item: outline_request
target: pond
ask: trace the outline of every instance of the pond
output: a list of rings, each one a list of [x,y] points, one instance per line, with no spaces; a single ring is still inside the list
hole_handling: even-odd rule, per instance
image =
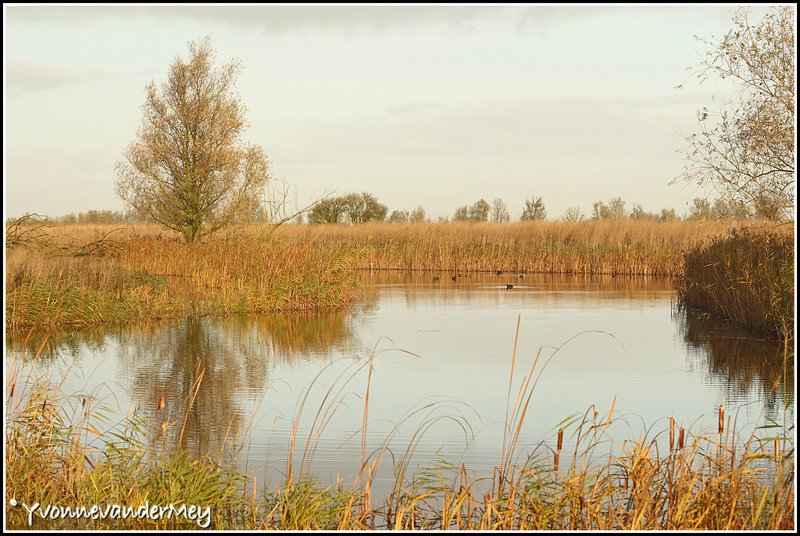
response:
[[[791,423],[794,416],[793,370],[784,371],[781,345],[747,336],[696,313],[677,311],[672,283],[667,279],[549,275],[370,272],[362,275],[368,297],[352,311],[223,319],[201,318],[47,336],[33,334],[8,339],[7,368],[22,361],[62,382],[60,395],[88,394],[105,409],[107,429],[123,421],[134,409],[166,442],[180,441],[194,453],[222,454],[274,489],[289,471],[289,450],[293,450],[291,474],[307,471],[324,481],[353,480],[364,455],[384,456],[375,489],[392,482],[392,470],[408,456],[410,474],[432,463],[449,463],[486,477],[500,461],[507,423],[517,424],[512,412],[522,381],[535,364],[532,393],[515,451],[522,458],[542,444],[552,445],[558,429],[569,416],[591,419],[595,409],[603,419],[613,407],[615,423],[608,437],[617,442],[665,433],[670,417],[693,433],[716,430],[718,408],[722,403],[742,434],[766,417]],[[577,424],[567,427],[568,442]]]

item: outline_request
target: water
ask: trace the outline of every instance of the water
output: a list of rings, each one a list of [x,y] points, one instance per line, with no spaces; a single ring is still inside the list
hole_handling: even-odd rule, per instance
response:
[[[287,472],[293,422],[297,422],[292,475],[306,469],[323,480],[354,479],[363,455],[385,455],[376,486],[385,490],[392,480],[391,469],[409,455],[411,474],[440,458],[484,477],[500,462],[504,432],[522,380],[534,365],[535,388],[521,429],[517,461],[543,444],[552,445],[560,423],[569,416],[605,415],[614,407],[616,422],[608,436],[618,442],[666,431],[669,417],[693,432],[716,430],[718,405],[724,404],[743,433],[765,417],[793,421],[794,396],[791,370],[784,373],[780,345],[752,338],[696,314],[676,312],[671,282],[661,279],[568,276],[471,274],[452,281],[449,274],[414,273],[385,272],[364,274],[369,299],[351,312],[221,319],[196,318],[88,332],[8,339],[10,361],[40,353],[35,369],[65,380],[59,391],[65,399],[76,393],[90,394],[112,413],[106,429],[124,420],[134,406],[159,434],[167,422],[167,442],[182,441],[192,452],[233,457],[262,483],[279,484]],[[368,380],[370,385],[366,437],[362,433]],[[516,339],[515,373],[509,390],[509,377]],[[368,378],[370,356],[375,367]]]

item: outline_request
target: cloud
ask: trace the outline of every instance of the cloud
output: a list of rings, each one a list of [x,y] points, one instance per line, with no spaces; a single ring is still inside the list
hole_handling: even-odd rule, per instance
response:
[[[51,65],[17,61],[9,59],[6,64],[6,80],[9,91],[16,92],[27,92],[54,89],[69,85],[115,78],[128,75],[121,73],[113,72],[101,69],[94,69],[79,71],[71,70]],[[141,72],[136,74],[152,74],[149,72]]]
[[[604,13],[617,8],[582,6],[419,6],[374,5],[370,6],[325,6],[253,5],[212,6],[197,5],[189,6],[18,6],[6,8],[9,18],[32,22],[63,22],[76,23],[115,18],[147,18],[163,20],[193,20],[205,22],[220,22],[236,27],[260,29],[271,32],[278,32],[302,29],[328,29],[363,28],[377,30],[422,26],[435,24],[458,27],[468,27],[477,22],[504,22],[517,25],[521,29],[558,24],[579,18]]]
[[[536,162],[559,162],[565,168],[601,161],[637,162],[672,158],[674,151],[682,142],[678,129],[681,120],[692,121],[696,103],[705,100],[703,93],[639,98],[567,97],[500,103],[494,102],[453,105],[425,102],[415,102],[384,107],[382,116],[310,120],[302,125],[284,125],[283,145],[290,150],[308,150],[319,158],[322,153],[331,159],[353,160],[371,155],[377,161],[385,162],[434,160],[440,164],[447,162],[480,161],[503,168],[502,162],[525,162],[527,166],[535,166]],[[310,155],[304,153],[298,162]]]
[[[273,139],[264,146],[280,172],[301,184],[337,187],[342,191],[368,190],[393,206],[412,207],[422,203],[433,214],[452,213],[453,207],[486,196],[519,199],[534,192],[544,197],[557,215],[573,204],[589,210],[593,201],[619,195],[648,207],[677,206],[686,194],[667,187],[670,180],[679,173],[683,163],[677,152],[685,143],[679,131],[681,122],[693,123],[696,97],[701,103],[706,94],[681,94],[649,97],[560,97],[501,102],[480,102],[453,104],[418,101],[384,107],[382,113],[335,118],[294,118],[270,125],[271,134],[257,134],[257,139]]]
[[[385,112],[394,115],[401,115],[425,113],[440,111],[446,108],[445,104],[437,102],[413,102],[409,103],[403,103],[387,106],[383,108]]]

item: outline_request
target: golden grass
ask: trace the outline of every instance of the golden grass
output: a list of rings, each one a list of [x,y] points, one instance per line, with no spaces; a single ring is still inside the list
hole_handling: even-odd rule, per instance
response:
[[[189,313],[219,315],[341,308],[357,298],[354,270],[433,270],[453,273],[476,271],[523,273],[543,273],[677,276],[683,273],[683,253],[715,237],[727,236],[733,226],[757,229],[767,224],[759,222],[680,221],[676,222],[602,220],[578,222],[532,222],[505,224],[443,223],[336,225],[284,225],[267,239],[262,238],[263,228],[255,226],[233,227],[204,242],[191,244],[182,243],[177,236],[154,225],[63,225],[35,228],[36,232],[26,234],[24,225],[13,228],[15,239],[7,251],[6,296],[6,329],[81,326],[175,317]]]
[[[6,329],[13,330],[24,328],[49,328],[125,322],[137,320],[179,317],[188,313],[216,315],[330,309],[340,308],[357,298],[354,270],[358,251],[341,247],[318,248],[312,245],[296,243],[292,244],[233,238],[189,244],[163,237],[151,239],[152,228],[126,229],[109,234],[109,228],[101,226],[63,226],[52,230],[46,247],[31,248],[19,247],[7,251],[6,289]]]
[[[690,221],[673,222],[600,220],[577,222],[524,222],[504,224],[458,223],[370,224],[354,226],[331,225],[307,226],[290,225],[278,229],[276,236],[290,243],[313,243],[322,248],[343,243],[364,248],[364,255],[360,257],[359,268],[366,269],[469,271],[486,271],[593,274],[612,274],[674,276],[682,272],[682,253],[710,237],[728,233],[734,222]],[[735,223],[759,227],[759,222]]]

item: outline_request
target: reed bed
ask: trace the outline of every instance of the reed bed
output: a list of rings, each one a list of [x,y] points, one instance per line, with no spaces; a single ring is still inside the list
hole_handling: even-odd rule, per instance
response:
[[[786,353],[794,344],[794,236],[790,227],[786,226],[780,230],[735,230],[726,236],[707,241],[686,253],[684,275],[676,282],[680,302],[687,308],[699,309],[711,314],[722,316],[750,332],[784,341]]]
[[[175,317],[190,312],[215,315],[341,308],[358,297],[354,270],[430,270],[455,274],[473,271],[485,272],[638,275],[675,277],[684,274],[684,253],[718,237],[729,236],[732,227],[762,229],[763,222],[685,221],[676,222],[595,220],[579,222],[525,222],[507,224],[445,223],[334,225],[284,225],[266,236],[262,226],[233,227],[202,243],[184,244],[173,234],[153,225],[44,225],[36,221],[7,228],[13,239],[7,251],[6,291],[6,329],[65,327]]]
[[[367,529],[552,530],[794,530],[794,444],[790,428],[768,421],[747,439],[736,433],[736,420],[719,408],[718,427],[698,434],[669,418],[667,427],[655,435],[649,432],[616,445],[609,438],[609,428],[622,420],[613,407],[604,415],[592,406],[585,414],[563,421],[555,437],[525,456],[518,451],[525,418],[545,365],[537,354],[530,364],[517,362],[516,349],[509,376],[506,426],[497,466],[491,475],[473,475],[467,467],[436,459],[423,469],[412,473],[409,457],[433,420],[421,424],[407,450],[394,464],[396,482],[387,499],[372,496],[372,479],[386,459],[389,442],[370,454],[362,448],[360,473],[353,482],[323,483],[313,477],[308,468],[321,435],[343,401],[348,385],[368,374],[363,405],[364,424],[358,435],[365,438],[369,424],[370,387],[374,358],[355,363],[326,392],[318,406],[303,393],[295,418],[285,482],[270,490],[224,464],[222,451],[191,458],[181,444],[185,422],[168,423],[159,429],[149,426],[136,412],[115,425],[110,433],[99,434],[97,421],[110,419],[96,396],[65,396],[56,384],[14,364],[7,378],[6,473],[7,496],[17,504],[5,503],[8,529],[198,529],[198,521],[179,517],[164,519],[41,519],[44,507],[121,506],[184,504],[208,508],[207,527],[220,530],[363,530]],[[305,407],[317,408],[314,424],[305,439],[295,425]],[[191,408],[204,379],[200,368],[185,407]],[[29,518],[27,510],[36,503],[40,509]],[[293,463],[297,451],[301,463]]]
[[[683,252],[702,243],[706,238],[727,233],[735,223],[720,221],[688,221],[672,222],[592,220],[579,222],[523,222],[503,224],[450,222],[440,223],[337,225],[292,225],[279,228],[275,235],[291,243],[314,243],[323,248],[344,243],[363,248],[364,255],[360,257],[358,268],[372,270],[432,270],[452,272],[471,271],[526,273],[553,273],[676,276],[683,270]],[[761,226],[760,222],[753,221],[742,225]]]
[[[101,227],[65,228],[52,229],[45,244],[37,247],[17,247],[7,250],[6,288],[6,329],[57,328],[119,323],[150,319],[175,318],[191,313],[198,315],[216,315],[340,309],[357,298],[358,292],[353,268],[357,265],[358,249],[339,247],[318,248],[308,244],[261,241],[235,237],[191,244],[156,235],[143,235],[136,230],[124,229],[118,232]]]

